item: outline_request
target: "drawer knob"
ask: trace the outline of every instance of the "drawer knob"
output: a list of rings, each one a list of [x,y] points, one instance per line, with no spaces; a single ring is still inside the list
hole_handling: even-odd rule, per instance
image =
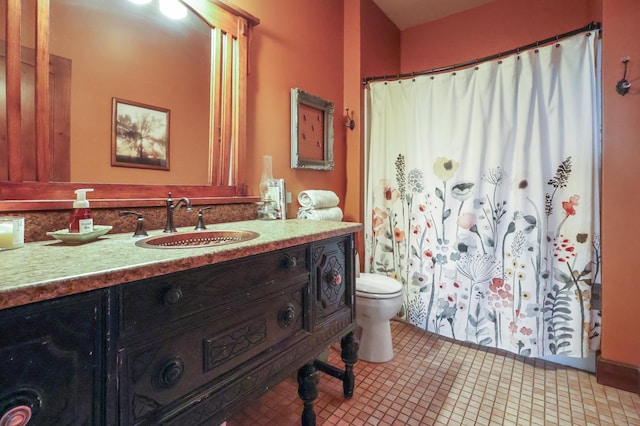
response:
[[[291,304],[289,304],[282,309],[281,309],[278,315],[278,322],[281,328],[285,328],[289,327],[295,323],[296,317],[296,312],[295,307]]]
[[[327,272],[326,277],[327,282],[332,285],[335,286],[340,286],[342,283],[342,276],[339,271],[338,271],[334,269],[332,270]]]
[[[164,304],[169,306],[174,305],[182,301],[183,296],[182,291],[178,288],[173,288],[171,289],[170,289],[165,293],[163,298]]]
[[[163,389],[172,387],[179,381],[184,371],[184,361],[179,357],[175,357],[175,358],[168,360],[163,364],[159,368],[152,380],[153,384],[156,388]]]
[[[13,407],[5,412],[0,418],[0,426],[20,426],[27,425],[31,418],[32,412],[31,407],[22,405]]]
[[[285,255],[284,260],[284,265],[286,269],[292,270],[296,268],[297,266],[298,261],[296,257],[294,256]]]

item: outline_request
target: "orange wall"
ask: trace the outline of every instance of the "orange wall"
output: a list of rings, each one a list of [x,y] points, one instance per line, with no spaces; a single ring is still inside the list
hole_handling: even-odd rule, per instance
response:
[[[640,238],[640,229],[635,226],[640,205],[640,196],[634,191],[636,183],[640,178],[640,93],[640,4],[637,0],[605,0],[603,4],[603,111],[604,115],[602,226],[603,266],[603,307],[602,358],[640,367],[640,286],[633,271],[639,260],[635,245]],[[624,98],[615,92],[615,85],[622,77],[624,69],[620,59],[625,56],[630,56],[627,78],[632,84],[631,90]]]
[[[363,222],[366,214],[364,210],[364,135],[364,115],[362,79],[367,76],[382,74],[394,74],[399,72],[400,64],[400,31],[372,0],[345,0],[345,104],[349,104],[354,112],[355,129],[347,132],[347,188],[345,206],[345,220]],[[358,252],[364,253],[364,241],[361,235],[357,239]]]
[[[467,61],[505,51],[584,26],[593,20],[597,20],[597,16],[589,16],[591,3],[587,0],[496,0],[480,6],[445,18],[407,29],[402,32],[401,51],[402,72],[409,72],[441,67]]]
[[[361,43],[362,58],[361,71],[363,77],[382,75],[397,74],[400,70],[400,50],[401,32],[372,0],[362,0],[362,8],[361,13],[362,27],[361,31],[362,37]]]
[[[273,174],[275,178],[284,178],[287,186],[287,191],[292,193],[292,204],[288,205],[288,217],[295,217],[298,207],[297,196],[300,191],[307,189],[328,189],[336,192],[344,204],[346,185],[346,151],[345,147],[346,127],[341,124],[344,116],[343,45],[343,0],[308,1],[292,0],[237,0],[236,4],[248,12],[260,18],[260,23],[255,29],[251,43],[250,75],[248,79],[247,146],[247,182],[250,194],[258,194],[258,184],[261,176],[263,155],[271,155],[273,159]],[[335,166],[333,171],[319,171],[295,169],[290,168],[291,119],[290,88],[298,88],[333,102],[335,107],[334,144],[334,156]]]
[[[352,19],[352,17],[360,17],[362,7],[361,0],[344,0],[344,19],[343,23],[344,31],[343,43],[344,53],[344,106],[349,108],[349,115],[356,122],[361,123],[364,115],[360,107],[361,103],[360,96],[360,66],[362,51],[356,47],[361,45],[361,23],[359,19]],[[361,137],[361,126],[355,126],[353,130],[346,130],[346,164],[350,166],[346,168],[346,182],[344,206],[345,220],[350,221],[359,221],[362,214],[362,191],[363,175],[361,171],[362,158]],[[339,123],[344,122],[340,119]]]

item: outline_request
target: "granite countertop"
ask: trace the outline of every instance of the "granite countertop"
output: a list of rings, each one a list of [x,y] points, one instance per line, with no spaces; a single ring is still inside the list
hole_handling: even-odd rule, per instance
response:
[[[3,276],[0,282],[0,310],[26,304],[117,285],[123,283],[235,259],[359,231],[361,227],[359,223],[301,220],[293,219],[281,221],[264,221],[256,220],[209,225],[206,230],[244,230],[257,232],[261,235],[254,240],[215,247],[162,249],[138,247],[132,233],[122,234],[107,234],[93,241],[78,245],[63,243],[57,240],[28,243],[20,248],[0,252]],[[179,232],[193,232],[193,227],[178,228]],[[161,230],[149,231],[149,236],[162,235]]]

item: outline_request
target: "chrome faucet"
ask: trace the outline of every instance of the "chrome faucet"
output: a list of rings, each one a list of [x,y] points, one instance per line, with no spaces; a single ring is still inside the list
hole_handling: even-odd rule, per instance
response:
[[[171,192],[168,193],[168,198],[166,201],[167,210],[166,214],[167,218],[165,227],[163,233],[170,233],[177,232],[176,228],[174,224],[174,211],[184,204],[187,211],[191,211],[192,207],[190,202],[188,198],[184,197],[178,200],[178,201],[174,206]]]

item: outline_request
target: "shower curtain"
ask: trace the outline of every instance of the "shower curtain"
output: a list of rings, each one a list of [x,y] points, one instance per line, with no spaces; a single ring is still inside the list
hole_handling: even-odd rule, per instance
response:
[[[392,277],[403,283],[405,301],[400,316],[427,331],[487,346],[505,349],[526,356],[566,355],[580,358],[599,346],[599,295],[600,273],[599,212],[600,113],[597,32],[575,35],[548,45],[461,70],[388,82],[371,82],[366,91],[367,113],[366,146],[365,269]]]

